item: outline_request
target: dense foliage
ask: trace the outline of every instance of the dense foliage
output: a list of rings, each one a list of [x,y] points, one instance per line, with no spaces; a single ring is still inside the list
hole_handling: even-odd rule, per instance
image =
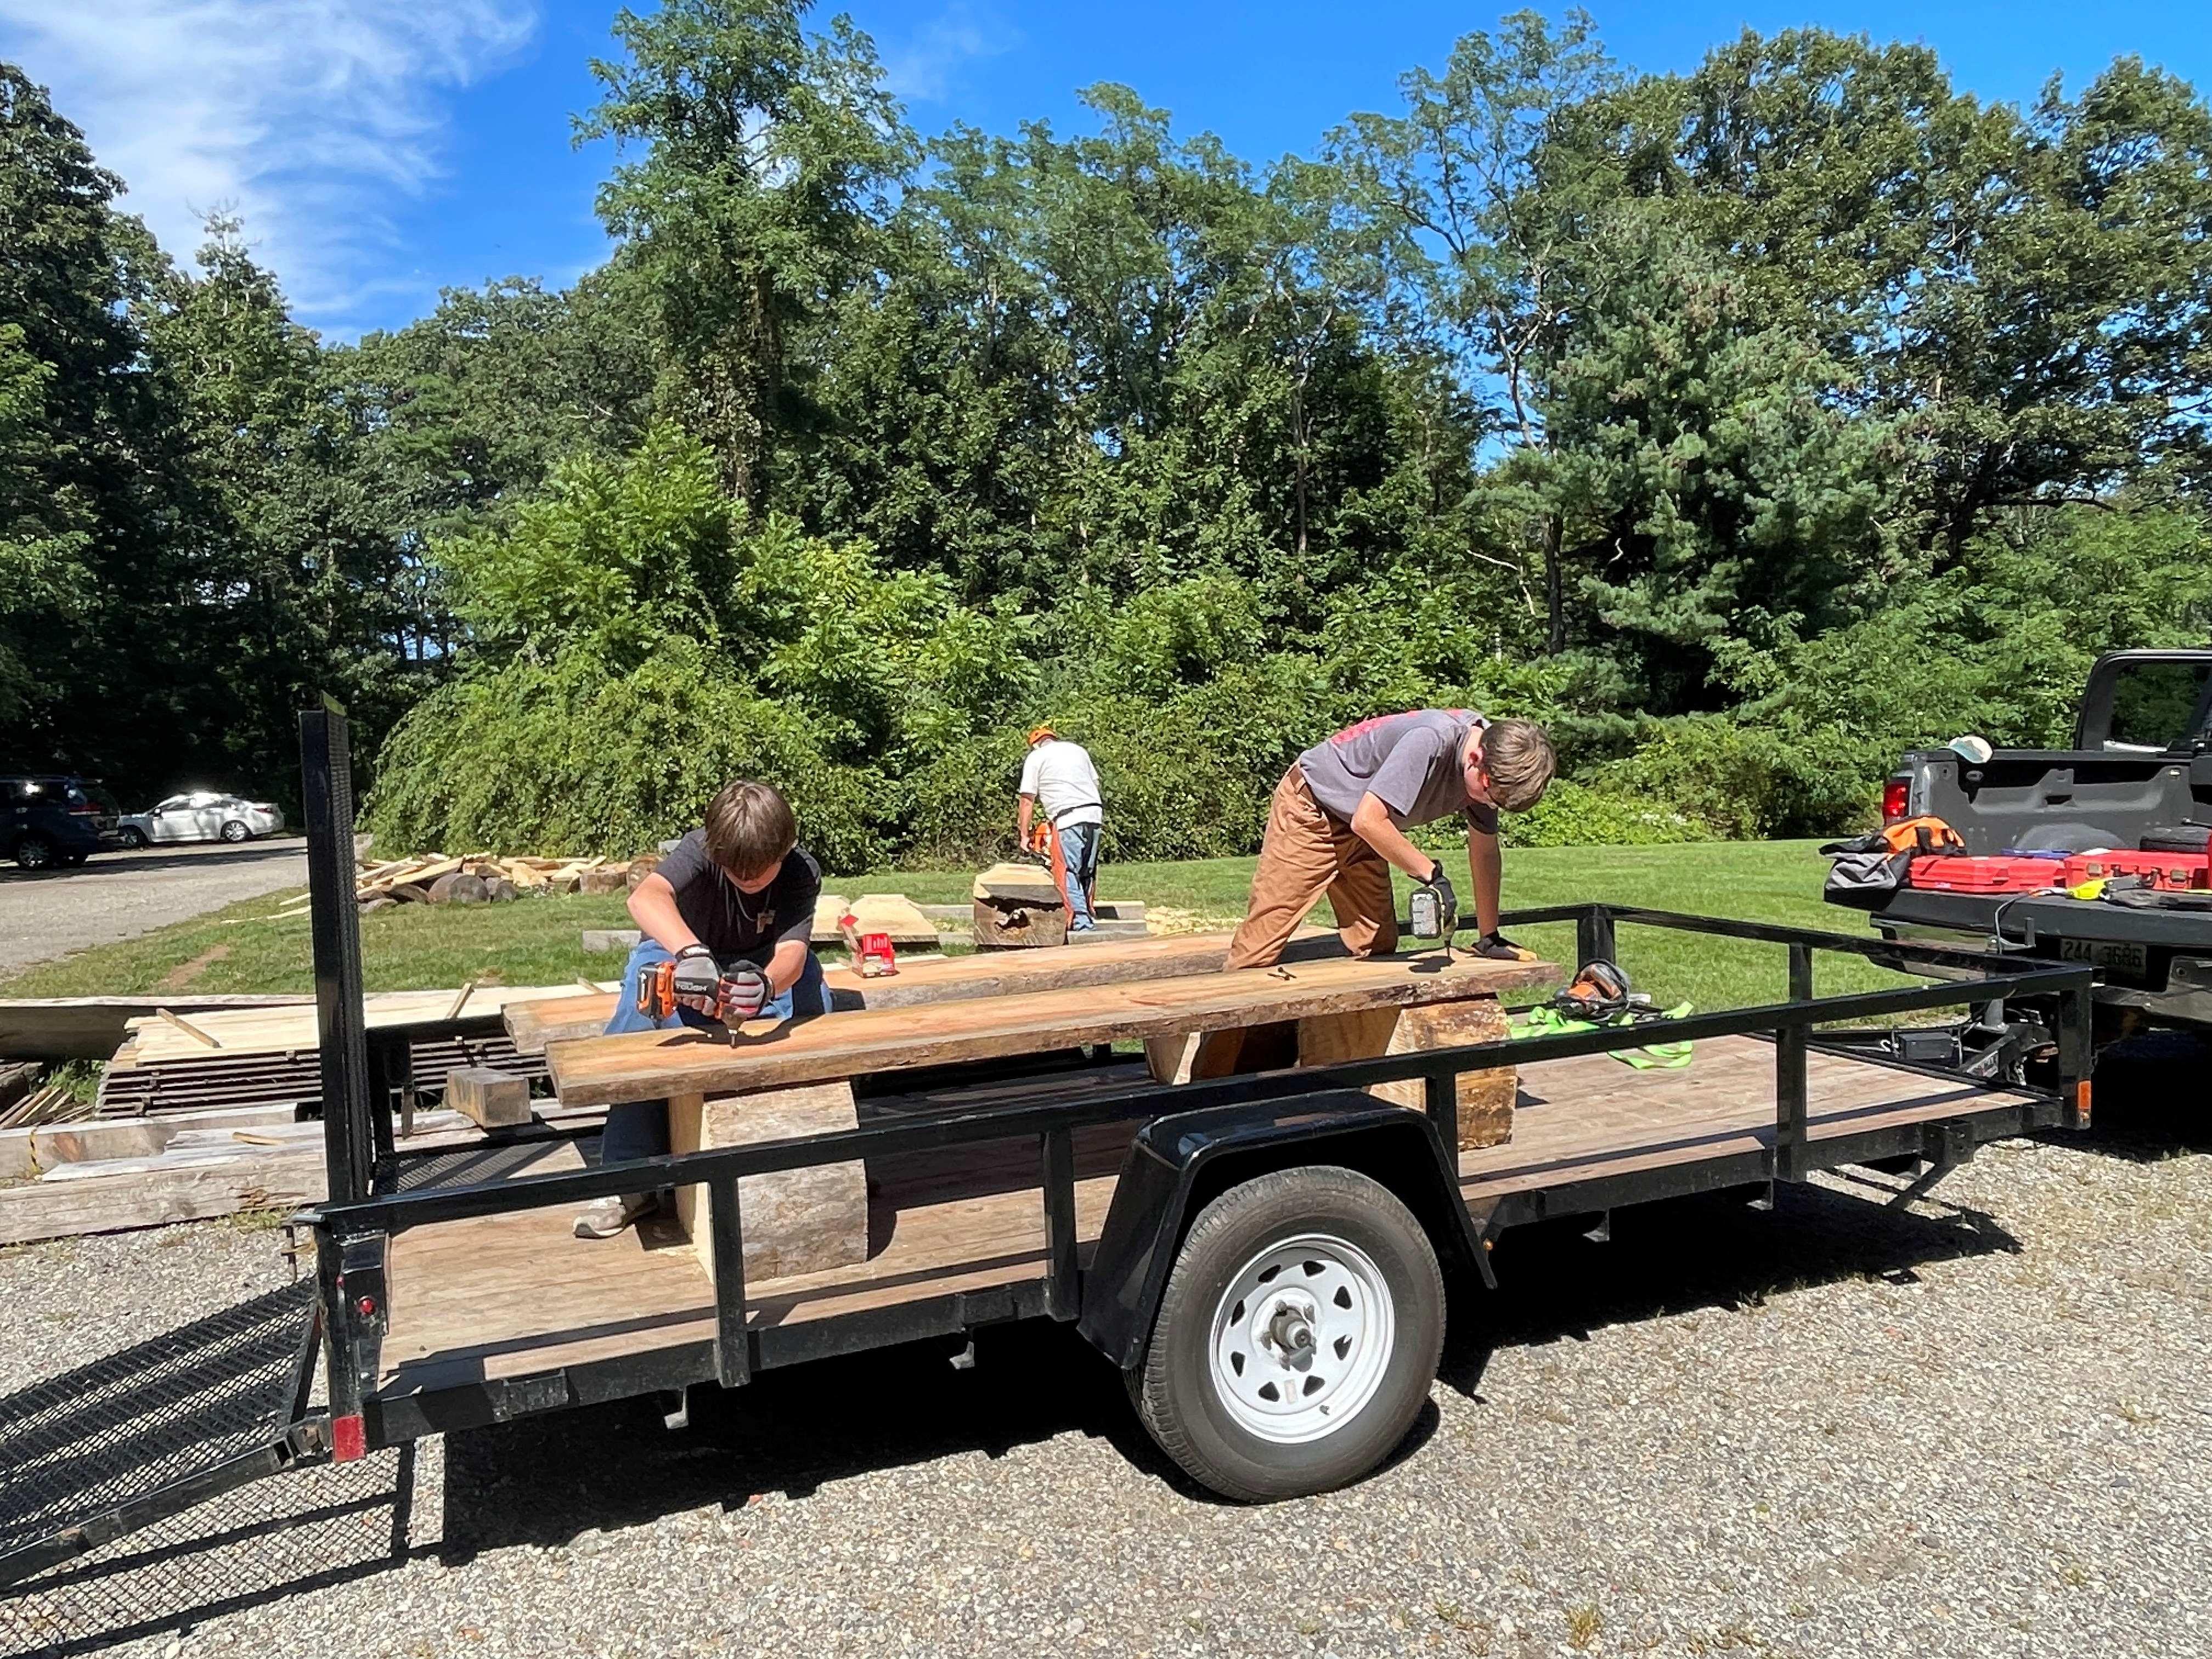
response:
[[[301,329],[227,222],[187,271],[155,250],[76,132],[21,73],[0,65],[0,764],[72,765],[135,797],[196,781],[283,790],[290,709],[327,692],[378,739],[368,820],[384,845],[623,851],[680,829],[732,775],[782,783],[830,864],[974,856],[1004,837],[1024,726],[1048,715],[1097,755],[1121,855],[1249,851],[1289,757],[1334,726],[1374,710],[1453,702],[1550,720],[1572,776],[1508,833],[1530,843],[1825,832],[1863,817],[1899,749],[1972,728],[2001,743],[2063,740],[2083,672],[2100,649],[2211,637],[2212,115],[2191,87],[2131,59],[2021,109],[1959,94],[1928,50],[1802,30],[1729,43],[1687,76],[1634,75],[1607,58],[1586,19],[1516,15],[1404,77],[1401,109],[1351,117],[1304,156],[1257,168],[1116,85],[1090,88],[1084,130],[916,136],[852,26],[810,27],[805,0],[674,0],[619,17],[580,133],[617,144],[599,206],[617,252],[566,292],[519,278],[457,293],[410,327],[335,347]]]

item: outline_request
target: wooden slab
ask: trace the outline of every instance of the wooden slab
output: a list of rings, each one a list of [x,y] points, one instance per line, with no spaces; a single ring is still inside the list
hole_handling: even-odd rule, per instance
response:
[[[971,898],[979,902],[994,902],[1003,906],[1061,907],[1064,902],[1048,867],[1024,862],[1004,862],[988,867],[976,877],[971,887]]]
[[[1349,1060],[1505,1040],[1511,1035],[1504,1011],[1494,998],[1401,1009],[1383,1008],[1300,1020],[1298,1030],[1298,1057],[1301,1066],[1322,1066]],[[1511,1139],[1516,1086],[1514,1066],[1462,1073],[1457,1080],[1458,1147],[1463,1151],[1498,1145]],[[1419,1079],[1370,1085],[1368,1094],[1414,1110],[1425,1108],[1425,1085]]]
[[[893,978],[866,979],[846,967],[824,970],[835,1008],[843,1011],[919,1006],[941,1002],[1036,991],[1160,979],[1220,970],[1232,933],[1224,931],[1101,941],[1074,948],[953,957],[904,964]],[[549,1042],[599,1036],[614,1013],[617,999],[613,994],[556,996],[507,1007],[504,1017],[508,1034],[519,1053],[541,1053]],[[1285,951],[1285,963],[1346,958],[1340,939],[1332,929],[1302,928]]]
[[[745,1176],[738,1183],[742,1247],[748,1283],[857,1265],[866,1259],[868,1237],[867,1181],[864,1164],[856,1162]],[[851,1085],[838,1082],[770,1091],[748,1096],[678,1097],[669,1102],[671,1147],[677,1153],[849,1130],[859,1127]],[[677,1217],[710,1282],[715,1279],[711,1236],[712,1196],[704,1186],[690,1186],[677,1190]]]
[[[1378,1007],[1401,1007],[1487,994],[1557,977],[1551,964],[1425,957],[1339,960],[996,997],[980,1001],[897,1009],[866,1009],[794,1024],[749,1025],[736,1032],[659,1031],[550,1043],[545,1053],[557,1092],[570,1105],[661,1098],[691,1092],[738,1091],[849,1078],[878,1072],[1245,1026]]]
[[[1066,945],[1070,941],[1068,912],[1057,902],[1048,905],[1030,903],[1010,905],[1000,901],[977,899],[972,906],[971,933],[978,949],[990,951],[1045,949]]]

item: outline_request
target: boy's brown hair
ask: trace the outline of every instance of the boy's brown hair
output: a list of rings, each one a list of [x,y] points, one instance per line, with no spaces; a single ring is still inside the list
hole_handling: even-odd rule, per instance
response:
[[[1481,744],[1482,764],[1490,779],[1492,802],[1502,811],[1527,811],[1540,799],[1557,772],[1556,753],[1547,733],[1540,725],[1526,720],[1509,719],[1491,723],[1483,732]]]
[[[716,796],[706,811],[704,824],[706,850],[714,864],[743,877],[752,877],[781,861],[795,848],[798,837],[795,817],[786,799],[772,786],[747,780],[731,783]]]

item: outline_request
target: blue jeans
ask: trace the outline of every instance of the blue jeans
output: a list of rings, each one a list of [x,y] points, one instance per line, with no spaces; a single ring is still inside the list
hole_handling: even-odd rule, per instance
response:
[[[1095,922],[1091,891],[1096,883],[1103,825],[1097,823],[1073,823],[1057,829],[1069,888],[1071,928],[1088,928]]]
[[[600,1163],[611,1164],[665,1154],[669,1150],[666,1101],[643,1101],[611,1106],[601,1142]],[[626,965],[617,1010],[603,1034],[612,1035],[687,1026],[713,1030],[714,1023],[692,1009],[678,1008],[667,1019],[657,1019],[637,1010],[637,989],[641,975],[674,954],[647,938],[633,948]],[[830,1010],[830,996],[819,963],[810,950],[799,981],[764,1006],[762,1015],[789,1020],[807,1019]]]

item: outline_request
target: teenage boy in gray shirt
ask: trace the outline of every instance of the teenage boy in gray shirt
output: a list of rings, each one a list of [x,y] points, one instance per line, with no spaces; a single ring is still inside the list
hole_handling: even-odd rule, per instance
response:
[[[1356,956],[1387,955],[1396,948],[1397,933],[1390,868],[1453,894],[1441,864],[1414,847],[1406,830],[1457,813],[1466,816],[1479,954],[1510,958],[1516,951],[1497,933],[1502,863],[1497,831],[1499,811],[1524,811],[1539,800],[1557,769],[1553,748],[1542,726],[1524,720],[1489,720],[1474,711],[1428,709],[1371,719],[1346,728],[1299,755],[1275,791],[1246,915],[1231,945],[1226,964],[1231,969],[1271,965],[1319,897],[1327,893],[1346,948]]]

